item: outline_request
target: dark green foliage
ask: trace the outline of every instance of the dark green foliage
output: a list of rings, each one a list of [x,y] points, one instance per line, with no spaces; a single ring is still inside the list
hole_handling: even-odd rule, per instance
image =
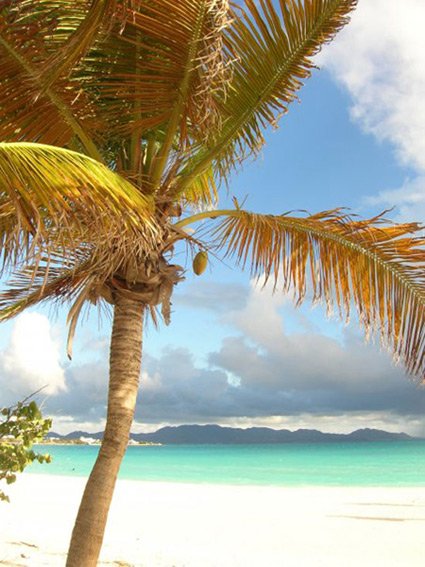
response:
[[[0,424],[0,481],[5,480],[8,485],[16,482],[16,473],[23,472],[26,466],[34,461],[50,463],[50,455],[37,453],[32,450],[32,445],[45,437],[51,426],[51,419],[44,419],[35,401],[28,403],[24,400],[11,407],[7,407],[0,410],[1,419]],[[0,500],[9,501],[9,497],[0,489]]]

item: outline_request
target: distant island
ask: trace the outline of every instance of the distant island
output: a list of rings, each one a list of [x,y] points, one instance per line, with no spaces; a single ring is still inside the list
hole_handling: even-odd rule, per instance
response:
[[[395,433],[369,428],[359,429],[348,434],[334,433],[325,433],[312,429],[300,429],[293,431],[283,429],[277,430],[264,427],[254,427],[245,429],[229,427],[224,427],[217,425],[182,425],[164,427],[155,432],[131,434],[129,444],[134,445],[190,444],[275,444],[308,443],[364,442],[413,440],[414,438],[404,433]],[[80,431],[75,431],[66,435],[50,432],[46,438],[46,443],[98,444],[103,436],[103,432],[91,433]]]

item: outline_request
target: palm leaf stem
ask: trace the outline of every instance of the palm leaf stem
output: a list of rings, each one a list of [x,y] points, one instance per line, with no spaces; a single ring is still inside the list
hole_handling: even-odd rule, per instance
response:
[[[206,219],[212,219],[219,216],[226,216],[233,215],[236,211],[233,209],[222,209],[220,210],[206,211],[194,214],[179,221],[172,226],[180,229],[184,227]]]
[[[136,96],[134,101],[133,110],[133,118],[135,126],[132,131],[131,140],[130,158],[132,171],[137,175],[137,185],[141,187],[141,147],[142,133],[143,133],[141,125],[142,107],[141,99]],[[141,81],[141,72],[138,66],[138,61],[141,54],[140,40],[141,36],[139,29],[136,33],[135,66],[136,71],[135,92],[138,92]]]
[[[190,45],[188,50],[187,61],[182,77],[177,100],[173,108],[172,113],[167,128],[164,140],[159,150],[154,162],[152,174],[152,187],[155,190],[159,184],[167,163],[168,158],[177,132],[179,128],[179,124],[184,106],[187,101],[187,96],[190,86],[190,82],[192,74],[198,63],[196,56],[199,45],[204,20],[207,10],[207,1],[203,0],[199,8],[198,18],[194,27]]]

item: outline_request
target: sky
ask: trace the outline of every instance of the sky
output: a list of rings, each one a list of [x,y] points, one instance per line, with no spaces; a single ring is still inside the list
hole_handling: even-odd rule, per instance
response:
[[[376,340],[366,341],[355,319],[347,326],[334,317],[326,318],[325,308],[305,303],[295,310],[291,296],[260,287],[228,261],[214,261],[202,278],[193,275],[187,262],[186,281],[175,289],[171,326],[146,325],[141,380],[134,431],[153,431],[164,425],[187,423],[216,423],[232,426],[266,426],[291,429],[316,428],[323,431],[348,432],[361,427],[373,427],[425,436],[425,389],[417,386]],[[425,70],[422,57],[425,50],[425,38],[421,24],[425,19],[424,0],[360,0],[351,22],[317,58],[318,66],[276,131],[266,132],[266,144],[260,156],[231,178],[229,196],[237,196],[247,209],[278,214],[292,210],[318,211],[344,206],[365,217],[393,207],[389,216],[398,221],[425,219]],[[66,360],[66,311],[44,308],[35,308],[2,325],[0,339],[0,405],[11,404],[44,386],[37,398],[45,414],[53,416],[53,430],[62,433],[78,429],[94,432],[103,429],[106,406],[108,354],[110,319],[99,320],[97,313],[88,314],[78,327],[72,362]]]

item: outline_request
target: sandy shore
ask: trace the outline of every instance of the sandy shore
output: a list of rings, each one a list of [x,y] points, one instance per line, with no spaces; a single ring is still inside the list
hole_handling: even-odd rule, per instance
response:
[[[369,567],[422,567],[425,555],[423,532],[425,527],[425,488],[290,488],[202,485],[120,481],[117,488],[106,533],[101,565],[126,565],[150,567],[337,567]],[[0,503],[0,565],[41,567],[63,565],[68,541],[84,483],[84,479],[24,474],[8,490],[12,503]]]

